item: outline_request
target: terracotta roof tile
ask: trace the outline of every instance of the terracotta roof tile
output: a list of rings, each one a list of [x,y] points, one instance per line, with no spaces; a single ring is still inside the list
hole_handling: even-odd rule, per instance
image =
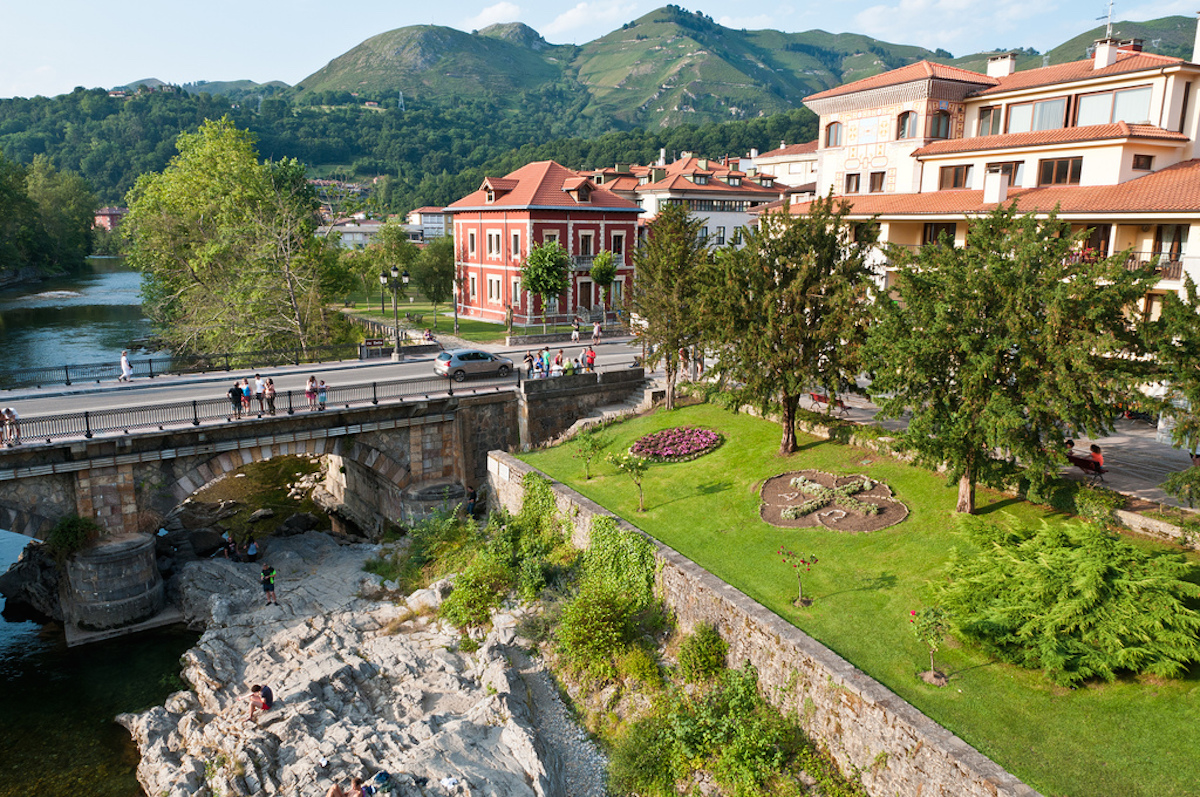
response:
[[[1167,141],[1188,142],[1187,136],[1150,125],[1132,125],[1125,122],[1109,124],[974,137],[939,141],[924,146],[911,153],[916,157],[998,149],[1125,138],[1153,139]]]
[[[413,210],[409,213],[419,213],[426,214],[441,213],[444,209],[440,206],[424,206]]]
[[[1168,65],[1184,63],[1183,59],[1142,52],[1120,52],[1115,63],[1107,67],[1095,69],[1093,60],[1089,59],[1016,72],[1000,79],[997,84],[974,93],[973,96],[985,96],[1022,89],[1086,79],[1092,77],[1109,76],[1151,69],[1157,69]]]
[[[1056,186],[1011,190],[1008,194],[1008,202],[1016,200],[1020,210],[1048,212],[1058,205],[1062,213],[1164,213],[1200,211],[1200,159],[1192,159],[1121,184],[1101,186]],[[857,216],[944,215],[988,212],[997,206],[993,203],[984,203],[982,190],[942,191],[917,194],[884,194],[844,197],[853,204],[852,213]],[[791,204],[791,213],[806,213],[810,203]]]
[[[979,84],[985,86],[993,86],[999,83],[997,79],[980,73],[923,60],[913,64],[836,87],[804,98],[804,102],[889,86],[935,78],[940,79]]]
[[[789,145],[773,150],[759,154],[758,158],[790,156],[815,153],[818,150],[819,140],[814,140],[809,142]]]
[[[563,189],[568,181],[586,181],[575,172],[553,161],[541,161],[528,164],[502,178],[486,177],[479,189],[449,205],[446,209],[449,213],[467,208],[524,208],[532,206],[567,207],[575,209],[622,210],[637,212],[641,210],[637,205],[618,196],[603,186],[597,186],[590,193],[590,201],[578,202]],[[488,185],[493,188],[508,188],[505,192],[497,195],[492,203],[487,203],[485,189]]]

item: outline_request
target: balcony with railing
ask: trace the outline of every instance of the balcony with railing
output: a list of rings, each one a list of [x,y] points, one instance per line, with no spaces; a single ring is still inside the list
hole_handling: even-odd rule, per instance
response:
[[[596,255],[578,255],[572,257],[572,267],[575,272],[590,272]],[[614,266],[619,269],[625,266],[624,254],[618,254],[614,253]]]

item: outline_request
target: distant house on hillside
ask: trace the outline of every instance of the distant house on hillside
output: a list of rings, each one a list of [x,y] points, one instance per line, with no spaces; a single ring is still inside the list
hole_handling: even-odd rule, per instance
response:
[[[104,229],[110,232],[114,231],[119,227],[122,220],[129,212],[127,208],[115,207],[110,206],[99,209],[95,212],[93,226],[99,229]]]
[[[420,228],[422,232],[422,239],[427,241],[436,238],[444,237],[446,233],[446,213],[442,207],[432,206],[424,206],[408,212],[406,223]]]
[[[485,177],[478,190],[444,208],[452,218],[456,268],[462,286],[457,297],[459,314],[502,322],[510,306],[516,324],[538,323],[541,319],[540,299],[521,289],[521,269],[532,245],[552,241],[559,242],[571,257],[570,288],[547,309],[549,314],[565,320],[576,314],[600,312],[598,289],[589,276],[593,257],[603,249],[614,253],[618,269],[609,304],[619,304],[633,272],[628,255],[636,239],[640,206],[551,160],[529,164],[501,178]]]

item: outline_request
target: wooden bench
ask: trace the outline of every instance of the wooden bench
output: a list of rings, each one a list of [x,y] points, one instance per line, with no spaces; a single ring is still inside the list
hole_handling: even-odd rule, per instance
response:
[[[1067,457],[1070,463],[1079,468],[1088,476],[1091,481],[1103,481],[1103,474],[1108,471],[1095,461],[1088,456],[1079,456],[1068,452]]]
[[[809,397],[814,410],[819,408],[823,403],[828,409],[831,405],[830,397],[825,394],[810,392]],[[840,399],[835,398],[832,402],[832,407],[838,410],[843,416],[848,415],[848,406]]]

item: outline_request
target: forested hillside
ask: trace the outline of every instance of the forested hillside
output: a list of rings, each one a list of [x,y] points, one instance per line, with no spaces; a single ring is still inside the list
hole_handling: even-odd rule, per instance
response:
[[[750,147],[767,148],[815,137],[815,116],[804,110],[745,122],[684,126],[658,131],[608,132],[610,125],[583,117],[578,106],[552,89],[526,95],[523,112],[502,109],[496,101],[447,98],[437,102],[414,99],[403,112],[396,108],[372,109],[360,105],[294,106],[280,97],[242,105],[206,94],[146,93],[125,99],[110,97],[102,90],[80,90],[55,98],[0,100],[0,152],[18,163],[30,163],[36,155],[46,155],[56,168],[80,172],[104,203],[120,203],[140,173],[162,170],[175,152],[174,142],[180,132],[195,131],[203,121],[228,115],[238,126],[257,135],[259,153],[267,159],[297,158],[312,174],[378,181],[376,195],[385,208],[400,212],[423,204],[446,204],[476,187],[483,171],[511,170],[528,157],[552,157],[572,167],[611,165],[619,160],[645,162],[656,157],[661,146],[673,153],[685,149],[714,154],[740,154]]]

